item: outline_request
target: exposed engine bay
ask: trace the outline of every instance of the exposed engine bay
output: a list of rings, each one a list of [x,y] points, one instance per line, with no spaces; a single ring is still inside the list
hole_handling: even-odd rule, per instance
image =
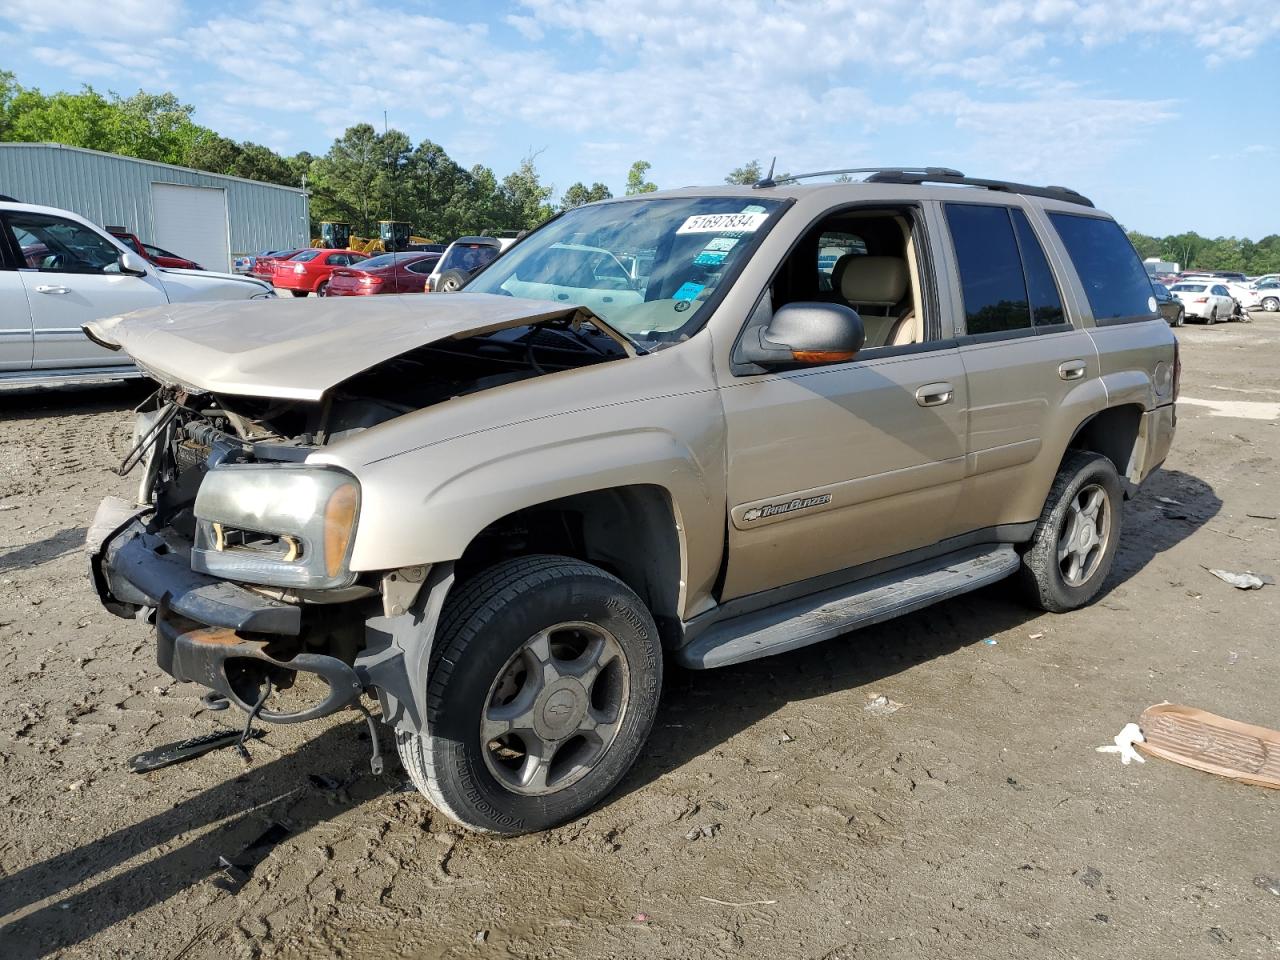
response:
[[[139,500],[155,503],[157,520],[191,536],[190,508],[205,472],[223,463],[299,463],[316,449],[400,416],[453,399],[548,374],[617,359],[626,355],[615,339],[587,324],[566,320],[554,320],[532,325],[506,328],[483,335],[434,342],[382,362],[332,387],[319,402],[191,392],[175,386],[163,387],[142,407],[134,461],[145,464]],[[126,460],[124,471],[135,465]]]

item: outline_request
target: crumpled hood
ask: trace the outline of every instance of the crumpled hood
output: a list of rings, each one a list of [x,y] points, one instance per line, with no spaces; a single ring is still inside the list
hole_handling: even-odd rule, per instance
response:
[[[159,381],[200,391],[316,401],[332,386],[379,363],[436,341],[480,335],[505,328],[580,315],[630,349],[625,339],[585,308],[574,305],[466,292],[460,293],[313,299],[228,301],[169,305],[90,322],[82,328],[94,342],[124,350],[146,372]]]

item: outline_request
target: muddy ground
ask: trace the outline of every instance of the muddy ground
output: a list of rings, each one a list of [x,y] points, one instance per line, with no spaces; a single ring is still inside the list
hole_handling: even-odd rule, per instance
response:
[[[1032,614],[1001,585],[820,647],[702,675],[670,668],[662,710],[646,755],[604,807],[560,830],[510,841],[464,834],[404,785],[397,762],[373,778],[358,716],[270,729],[247,770],[230,750],[145,776],[126,771],[132,753],[239,721],[203,711],[193,687],[172,682],[157,669],[147,631],[102,612],[86,581],[81,543],[100,496],[130,489],[108,469],[120,459],[139,386],[0,397],[0,956],[199,958],[250,957],[767,957],[776,958],[1055,957],[1280,957],[1280,897],[1255,884],[1255,877],[1280,875],[1280,795],[1153,760],[1128,767],[1096,751],[1147,705],[1167,699],[1280,728],[1280,586],[1243,593],[1208,575],[1205,566],[1280,573],[1280,521],[1249,514],[1280,515],[1280,315],[1251,323],[1180,329],[1185,371],[1177,444],[1167,466],[1125,510],[1123,544],[1106,595],[1093,607],[1065,616]],[[275,822],[290,829],[234,895],[212,883],[219,854],[236,855]],[[902,706],[885,716],[864,709],[880,693]]]

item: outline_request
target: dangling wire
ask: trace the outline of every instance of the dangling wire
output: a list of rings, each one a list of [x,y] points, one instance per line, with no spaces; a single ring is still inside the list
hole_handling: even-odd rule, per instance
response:
[[[246,744],[252,733],[253,723],[258,717],[272,691],[272,685],[270,677],[266,677],[264,691],[249,713],[244,729],[236,745],[237,752],[245,763],[251,762],[251,757],[247,749]]]
[[[163,409],[158,419],[139,440],[115,471],[120,476],[125,476],[145,457],[147,452],[159,438],[160,433],[174,418],[178,411],[177,405],[171,402]]]

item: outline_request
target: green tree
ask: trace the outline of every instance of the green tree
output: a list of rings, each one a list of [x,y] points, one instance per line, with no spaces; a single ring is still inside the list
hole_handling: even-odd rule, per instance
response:
[[[751,185],[763,179],[763,172],[759,160],[752,160],[744,165],[731,171],[725,178],[725,184]]]
[[[637,160],[630,167],[626,182],[626,195],[629,196],[653,192],[658,189],[655,184],[645,179],[652,166],[648,161]]]
[[[567,189],[561,200],[561,209],[569,209],[590,203],[611,198],[612,194],[605,184],[597,182],[588,187],[583,182],[576,182]]]
[[[503,229],[531,229],[553,216],[555,211],[547,202],[555,189],[551,186],[542,184],[536,168],[536,154],[530,154],[523,159],[518,169],[503,179],[499,192],[499,203],[505,213]]]

